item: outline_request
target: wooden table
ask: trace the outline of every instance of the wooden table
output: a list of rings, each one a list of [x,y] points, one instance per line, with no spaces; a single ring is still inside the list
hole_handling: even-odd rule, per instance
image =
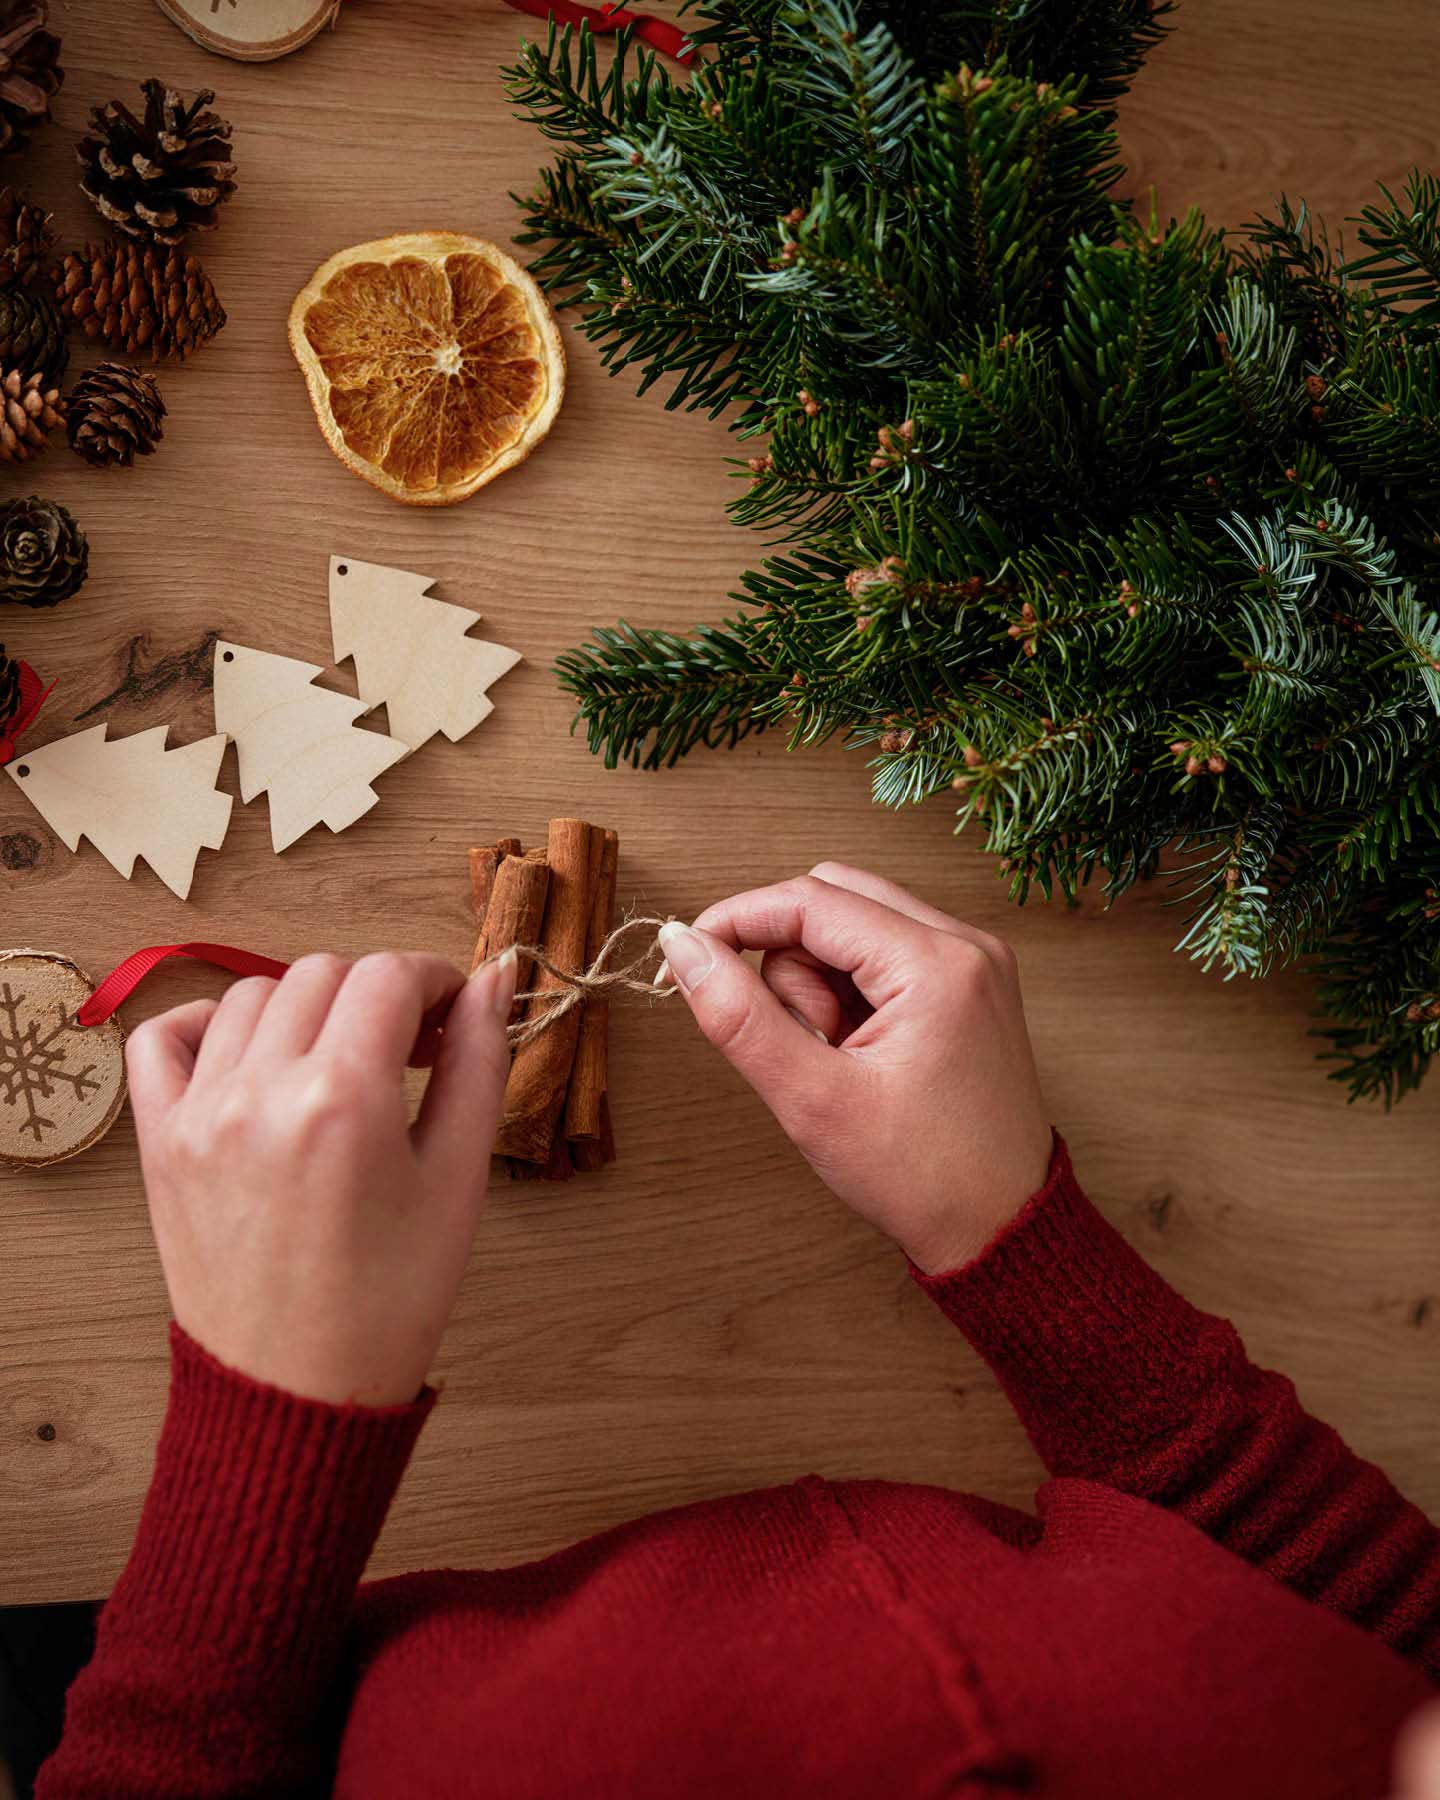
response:
[[[1312,1063],[1306,981],[1222,984],[1169,953],[1181,926],[1161,890],[1131,897],[1116,911],[1010,910],[987,858],[952,837],[943,805],[897,816],[871,808],[862,757],[835,749],[789,756],[778,739],[696,758],[670,774],[607,773],[567,731],[571,709],[546,670],[556,652],[615,616],[680,628],[723,613],[726,589],[759,546],[726,523],[723,428],[636,398],[571,334],[571,392],[544,451],[466,505],[434,514],[398,507],[347,474],[322,445],[284,339],[288,301],[321,258],[344,244],[422,225],[454,226],[505,241],[544,148],[509,116],[495,73],[529,25],[490,0],[353,0],[336,31],[282,64],[247,68],[207,57],[142,0],[58,3],[69,78],[27,172],[69,241],[97,232],[73,181],[72,146],[89,106],[156,72],[188,89],[213,83],[236,130],[240,194],[203,253],[231,314],[229,328],[188,367],[161,371],[171,412],[161,453],[132,473],[92,473],[60,446],[34,472],[34,486],[72,506],[93,538],[91,583],[54,614],[0,614],[5,642],[61,683],[34,741],[104,718],[120,733],[172,719],[182,740],[209,731],[208,650],[216,634],[328,665],[325,563],[332,550],[426,572],[529,660],[495,690],[497,713],[469,742],[434,742],[383,779],[381,805],[342,838],[317,830],[279,860],[270,853],[265,803],[239,808],[224,852],[203,857],[189,906],[142,869],[128,885],[88,847],[72,857],[0,782],[0,942],[63,949],[98,974],[136,946],[198,936],[280,954],[398,946],[469,952],[465,846],[572,811],[619,828],[625,900],[690,917],[707,899],[835,856],[877,867],[1017,944],[1052,1110],[1106,1213],[1197,1302],[1233,1314],[1257,1357],[1291,1371],[1307,1400],[1432,1509],[1440,1506],[1440,1440],[1434,1414],[1440,1323],[1440,1077],[1393,1115],[1350,1106]],[[604,1177],[495,1195],[439,1369],[447,1389],[376,1553],[374,1570],[526,1559],[646,1510],[815,1471],[954,1484],[1025,1503],[1038,1469],[996,1385],[910,1285],[898,1255],[831,1201],[676,1004],[619,1009],[614,1077],[620,1164]],[[56,1600],[105,1593],[122,1563],[145,1487],[166,1388],[165,1308],[127,1116],[98,1150],[40,1175],[0,1174],[0,1602]],[[1337,216],[1413,161],[1438,162],[1431,74],[1440,26],[1424,0],[1387,0],[1384,29],[1342,0],[1214,0],[1186,7],[1121,120],[1137,193],[1154,181],[1167,211],[1195,201],[1234,223],[1286,186]],[[173,967],[130,1007],[129,1018],[217,987],[216,973]]]

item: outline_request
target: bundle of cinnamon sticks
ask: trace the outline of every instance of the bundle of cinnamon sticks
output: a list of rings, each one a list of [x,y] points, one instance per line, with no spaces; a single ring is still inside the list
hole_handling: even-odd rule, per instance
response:
[[[589,967],[611,929],[618,875],[618,835],[571,817],[551,820],[545,847],[524,851],[515,837],[469,851],[471,890],[478,931],[472,966],[512,946],[538,946],[556,967],[577,972]],[[593,995],[515,1051],[503,1111],[495,1153],[514,1178],[565,1180],[577,1171],[591,1172],[616,1159],[608,1096],[608,1002],[603,995]],[[522,954],[517,974],[517,991],[543,993],[565,985]],[[517,1004],[511,1019],[524,1018],[527,1006],[544,1007],[543,997]]]

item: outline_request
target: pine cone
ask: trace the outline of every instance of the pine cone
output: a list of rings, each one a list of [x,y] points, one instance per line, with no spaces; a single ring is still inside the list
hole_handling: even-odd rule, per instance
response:
[[[91,465],[131,466],[135,456],[152,454],[163,434],[161,421],[167,412],[157,383],[152,375],[116,362],[104,362],[82,376],[69,393],[66,412],[70,446]]]
[[[50,225],[53,215],[28,200],[11,187],[0,188],[0,285],[29,283],[48,256],[55,241]]]
[[[4,731],[18,709],[20,701],[20,675],[18,662],[7,657],[3,644],[0,644],[0,734]]]
[[[50,99],[62,86],[64,73],[57,60],[62,40],[45,29],[48,22],[48,0],[13,0],[0,17],[0,153],[23,150],[33,130],[50,118]]]
[[[43,288],[19,286],[0,287],[0,366],[40,373],[46,386],[58,384],[68,364],[69,353],[63,320],[53,299]]]
[[[55,269],[56,294],[61,315],[80,324],[88,338],[100,337],[131,355],[147,349],[152,363],[172,354],[182,359],[224,326],[227,317],[198,259],[175,249],[112,243],[86,245],[82,251],[69,253]]]
[[[141,84],[146,103],[142,119],[116,99],[91,111],[90,133],[77,144],[82,190],[110,226],[131,238],[171,246],[181,242],[189,230],[214,230],[220,206],[233,194],[235,164],[230,159],[231,124],[204,109],[215,97],[212,90],[202,90],[188,108],[177,91],[153,78]]]
[[[79,525],[65,507],[33,495],[27,499],[13,499],[0,506],[0,603],[13,603],[35,608],[52,607],[79,589],[88,574],[88,543]]]
[[[58,387],[47,386],[38,372],[25,378],[19,369],[11,369],[0,381],[0,463],[23,463],[47,446],[49,432],[64,422],[65,414]]]

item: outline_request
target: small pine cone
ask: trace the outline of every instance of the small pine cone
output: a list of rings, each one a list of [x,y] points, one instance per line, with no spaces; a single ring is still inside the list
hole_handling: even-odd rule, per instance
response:
[[[50,99],[58,92],[65,78],[57,60],[62,40],[48,30],[48,0],[13,0],[0,15],[0,154],[24,150],[34,129],[50,118]]]
[[[7,657],[4,646],[0,644],[0,735],[18,710],[20,700],[20,674],[18,662]]]
[[[14,499],[0,505],[0,603],[12,603],[37,608],[54,606],[78,590],[88,575],[88,544],[82,529],[65,507],[36,496],[25,499]]]
[[[0,463],[23,463],[46,447],[50,432],[64,422],[65,413],[57,386],[46,386],[40,372],[24,377],[19,369],[12,369],[0,379]]]
[[[68,254],[55,270],[56,293],[61,315],[80,324],[88,338],[101,338],[131,355],[147,350],[153,363],[171,355],[182,359],[223,327],[227,317],[199,260],[178,250],[109,242]]]
[[[81,377],[69,395],[66,411],[69,442],[76,453],[94,466],[131,466],[136,455],[152,454],[163,434],[161,422],[167,412],[156,380],[146,372],[115,362],[101,363]]]
[[[11,186],[0,189],[0,285],[27,285],[47,259],[54,244],[54,235],[51,225],[53,215],[28,200]]]
[[[140,117],[117,99],[91,110],[89,133],[77,143],[81,189],[111,228],[138,241],[174,246],[190,231],[215,229],[220,206],[233,194],[235,165],[230,158],[231,125],[206,108],[215,97],[212,90],[202,90],[188,107],[178,92],[153,77],[141,84],[146,106]]]
[[[13,285],[0,288],[0,368],[39,372],[47,386],[58,384],[68,364],[69,353],[64,324],[56,304],[44,288]]]

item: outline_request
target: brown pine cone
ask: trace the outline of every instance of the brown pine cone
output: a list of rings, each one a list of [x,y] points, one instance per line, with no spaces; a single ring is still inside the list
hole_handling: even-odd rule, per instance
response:
[[[62,316],[79,323],[89,339],[98,337],[132,355],[147,350],[153,363],[171,355],[182,359],[222,328],[227,319],[213,286],[197,258],[174,249],[107,242],[68,254],[55,269],[56,296]]]
[[[88,577],[88,542],[82,528],[64,506],[37,496],[0,502],[0,604],[11,603],[33,608],[51,608],[77,591]]]
[[[62,40],[44,28],[48,25],[48,0],[15,0],[0,12],[0,154],[23,150],[33,130],[50,118],[50,100],[63,84],[64,72],[57,60]]]
[[[210,230],[218,224],[218,208],[233,194],[235,164],[230,158],[231,125],[205,108],[215,97],[212,90],[202,90],[188,107],[178,92],[153,77],[141,84],[146,103],[140,118],[117,99],[91,111],[90,133],[77,143],[81,189],[112,228],[134,239],[174,246],[191,230]]]
[[[0,463],[23,463],[45,448],[51,431],[64,422],[65,413],[58,388],[47,384],[39,371],[25,378],[19,369],[11,369],[0,380]]]
[[[76,453],[94,466],[131,466],[136,455],[152,454],[163,434],[161,422],[167,412],[156,380],[149,374],[117,362],[104,362],[83,375],[68,395],[66,413],[69,442]]]
[[[12,285],[0,287],[0,368],[17,368],[27,372],[39,371],[46,379],[46,385],[58,384],[68,364],[69,353],[64,324],[56,304],[44,287]]]
[[[47,258],[54,243],[54,234],[50,227],[53,215],[29,201],[11,186],[0,189],[0,285],[27,285]]]

